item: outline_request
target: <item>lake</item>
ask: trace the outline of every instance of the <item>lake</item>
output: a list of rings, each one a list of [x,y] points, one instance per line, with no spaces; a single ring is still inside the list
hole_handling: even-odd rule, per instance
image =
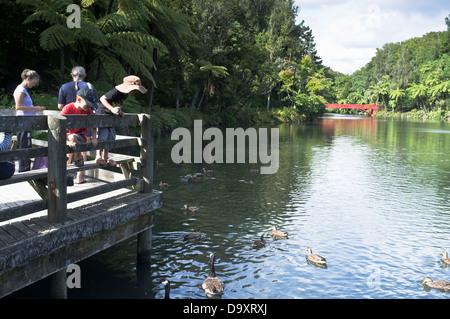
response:
[[[153,250],[151,266],[136,265],[136,242],[135,237],[79,263],[81,269],[82,289],[69,289],[68,298],[164,298],[162,278],[171,280],[171,298],[206,299],[201,284],[208,273],[209,252],[216,253],[215,271],[225,284],[223,299],[258,299],[413,298],[449,298],[450,294],[422,287],[421,283],[424,276],[450,281],[450,267],[442,263],[440,253],[445,250],[450,253],[450,124],[342,115],[326,115],[314,123],[299,125],[279,125],[280,149],[278,173],[266,175],[251,173],[250,169],[259,169],[261,164],[174,164],[171,159],[171,149],[177,143],[168,136],[155,138],[155,160],[165,163],[164,167],[155,169],[155,189],[161,180],[171,185],[164,193],[164,205],[157,213],[156,224],[153,229]],[[307,246],[327,259],[327,267],[319,267],[306,261]],[[44,283],[38,283],[10,297],[42,297],[39,291]],[[269,229],[273,224],[289,233],[287,239],[271,238]],[[215,171],[189,182],[185,176],[201,171],[203,167]],[[202,235],[200,239],[184,241],[183,234],[195,231],[198,226]],[[264,233],[266,246],[255,250],[251,244]],[[198,213],[184,213],[183,204],[198,206]]]

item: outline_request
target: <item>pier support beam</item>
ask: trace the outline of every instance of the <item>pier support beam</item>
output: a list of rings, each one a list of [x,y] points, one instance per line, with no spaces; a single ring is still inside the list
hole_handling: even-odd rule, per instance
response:
[[[50,298],[55,299],[67,299],[67,274],[66,269],[64,269],[57,272],[50,276]]]
[[[137,255],[137,259],[138,263],[150,263],[151,259],[152,237],[152,228],[150,228],[138,234]]]

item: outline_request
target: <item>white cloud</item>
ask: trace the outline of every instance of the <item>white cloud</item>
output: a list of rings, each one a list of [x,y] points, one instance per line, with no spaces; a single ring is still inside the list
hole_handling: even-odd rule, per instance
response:
[[[447,30],[444,20],[450,12],[450,1],[444,1],[434,0],[426,2],[421,1],[389,0],[368,0],[364,1],[348,0],[333,1],[327,0],[309,0],[303,1],[297,0],[296,3],[300,8],[298,20],[303,20],[312,30],[315,40],[318,53],[322,58],[324,64],[339,72],[350,74],[364,66],[375,55],[376,49],[387,43],[404,41],[413,37],[419,37],[429,32]]]

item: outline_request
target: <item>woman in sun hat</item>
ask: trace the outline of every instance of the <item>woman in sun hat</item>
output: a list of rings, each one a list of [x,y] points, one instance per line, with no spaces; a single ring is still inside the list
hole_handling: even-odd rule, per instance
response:
[[[134,96],[138,92],[145,93],[148,91],[142,85],[139,77],[132,75],[123,78],[123,83],[110,90],[99,99],[101,103],[98,108],[96,114],[104,115],[105,114],[124,116],[124,113],[121,109],[125,100],[130,96]],[[109,149],[100,150],[97,151],[97,156],[96,163],[104,166],[108,165],[113,166],[118,165],[113,159],[109,158]],[[98,128],[97,135],[98,141],[102,141],[115,140],[116,138],[115,129],[111,127],[106,128]]]

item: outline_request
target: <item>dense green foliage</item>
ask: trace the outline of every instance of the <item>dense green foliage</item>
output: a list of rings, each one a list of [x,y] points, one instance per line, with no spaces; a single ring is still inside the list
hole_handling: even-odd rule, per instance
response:
[[[311,29],[302,22],[296,23],[300,11],[293,0],[171,0],[24,0],[8,1],[0,0],[6,16],[0,30],[3,35],[0,53],[0,86],[6,95],[21,81],[19,75],[24,68],[35,69],[41,76],[41,85],[34,93],[36,98],[44,97],[48,109],[56,109],[54,99],[61,84],[70,80],[70,69],[76,65],[85,66],[89,78],[101,95],[120,82],[126,74],[139,75],[150,92],[135,98],[127,108],[148,112],[165,112],[165,117],[186,108],[190,113],[199,113],[211,119],[211,123],[240,119],[247,121],[250,113],[255,115],[254,122],[271,119],[294,120],[300,121],[315,117],[323,111],[327,81],[320,58],[317,54]],[[75,19],[67,9],[73,2],[81,8],[80,28],[70,28],[67,21]],[[2,96],[2,103],[11,104],[12,100]]]
[[[340,103],[363,103],[370,104],[375,103],[381,106],[383,112],[379,112],[379,115],[385,115],[389,112],[408,112],[408,116],[415,117],[426,117],[443,118],[450,117],[450,67],[450,21],[446,17],[447,31],[437,32],[430,32],[422,37],[409,39],[399,43],[388,43],[377,50],[376,54],[367,65],[351,75],[338,75],[335,79],[335,102]]]
[[[2,34],[0,50],[0,104],[12,107],[13,101],[11,93],[20,81],[19,75],[24,68],[35,69],[41,76],[41,85],[31,93],[36,104],[55,110],[57,93],[61,84],[70,80],[70,69],[76,65],[83,65],[88,72],[88,80],[94,84],[100,94],[104,94],[130,73],[140,76],[149,93],[128,99],[124,107],[126,112],[148,112],[160,117],[157,123],[162,131],[181,125],[189,125],[194,117],[203,117],[208,124],[255,124],[267,122],[305,121],[313,119],[324,112],[326,103],[378,103],[385,111],[410,112],[411,116],[448,117],[450,106],[450,31],[429,33],[422,37],[383,45],[367,65],[351,75],[339,74],[324,66],[316,51],[312,30],[302,22],[298,23],[301,13],[292,0],[78,0],[0,0],[4,14],[0,30]],[[67,22],[74,17],[67,9],[73,2],[81,7],[80,28],[69,28]]]

